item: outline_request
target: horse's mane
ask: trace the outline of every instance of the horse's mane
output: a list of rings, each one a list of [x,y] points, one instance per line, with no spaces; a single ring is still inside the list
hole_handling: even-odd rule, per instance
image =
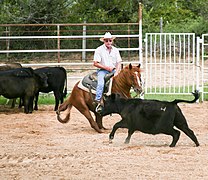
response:
[[[126,79],[125,75],[126,76],[129,75],[129,69],[130,68],[126,67],[122,69],[117,76],[114,77],[114,79],[115,79],[117,84],[121,86],[125,84],[129,84],[130,83],[125,81]]]

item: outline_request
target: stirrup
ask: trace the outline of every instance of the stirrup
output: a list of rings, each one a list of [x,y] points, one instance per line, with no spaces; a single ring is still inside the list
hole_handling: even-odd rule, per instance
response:
[[[112,93],[108,91],[105,95],[108,96],[112,95],[110,94]]]
[[[99,104],[100,102],[96,100],[95,99],[92,103],[92,105],[96,108]]]
[[[97,107],[95,109],[96,112],[99,113],[102,111],[102,107],[100,103],[98,103]]]

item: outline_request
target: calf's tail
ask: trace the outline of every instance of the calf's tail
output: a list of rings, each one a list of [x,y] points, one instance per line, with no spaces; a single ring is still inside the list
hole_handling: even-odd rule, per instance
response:
[[[197,101],[199,99],[200,95],[199,91],[197,90],[196,90],[193,92],[192,93],[194,97],[194,99],[190,101],[188,100],[183,100],[177,99],[172,102],[175,103],[175,104],[183,102],[188,103],[193,103]]]
[[[64,99],[65,98],[67,94],[67,73],[65,69],[64,73],[65,71],[65,87],[63,95]]]
[[[64,93],[63,94],[64,99],[65,98],[67,94],[67,86],[65,86]]]

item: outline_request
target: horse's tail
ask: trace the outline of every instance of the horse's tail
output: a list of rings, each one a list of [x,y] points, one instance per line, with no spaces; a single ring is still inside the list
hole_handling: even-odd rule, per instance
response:
[[[70,119],[70,114],[72,106],[72,104],[68,101],[66,101],[60,105],[59,108],[56,112],[57,116],[57,120],[61,123],[67,123]],[[67,113],[64,119],[61,118],[61,114],[59,113],[62,111],[64,111],[67,110]]]
[[[200,95],[199,91],[195,90],[195,92],[192,92],[192,93],[194,97],[194,99],[190,101],[186,100],[183,100],[177,99],[172,102],[176,104],[182,102],[189,103],[193,103],[197,101],[199,99]]]

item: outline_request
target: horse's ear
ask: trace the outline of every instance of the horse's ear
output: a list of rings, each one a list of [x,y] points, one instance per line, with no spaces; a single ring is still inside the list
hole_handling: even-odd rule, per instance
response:
[[[141,66],[141,64],[140,64],[136,67],[140,68]]]
[[[129,67],[130,71],[132,68],[132,64],[130,62]]]

